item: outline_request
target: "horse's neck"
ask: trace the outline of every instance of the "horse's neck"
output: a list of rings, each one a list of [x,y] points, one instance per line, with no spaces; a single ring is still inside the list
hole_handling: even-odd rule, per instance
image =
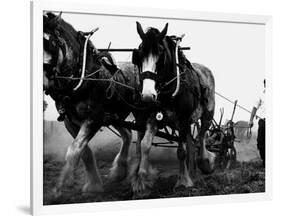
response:
[[[171,80],[172,78],[176,76],[176,63],[174,58],[175,58],[173,54],[170,59],[167,59],[167,55],[166,57],[163,57],[163,63],[161,67],[163,67],[158,71],[162,71],[162,75],[160,75],[160,76],[162,80],[163,81],[167,82]]]

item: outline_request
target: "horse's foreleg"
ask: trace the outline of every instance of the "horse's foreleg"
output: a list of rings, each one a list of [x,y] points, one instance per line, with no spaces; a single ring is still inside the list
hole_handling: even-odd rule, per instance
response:
[[[119,132],[122,138],[123,142],[119,152],[116,156],[113,162],[112,167],[110,170],[109,177],[110,180],[113,181],[120,181],[124,179],[126,177],[127,173],[128,166],[127,162],[129,149],[132,138],[132,134],[131,131],[125,128],[114,126]]]
[[[103,190],[102,184],[102,180],[100,176],[99,170],[96,161],[95,156],[91,149],[90,149],[88,145],[86,145],[82,153],[82,159],[85,165],[87,176],[87,181],[83,187],[83,192],[102,192]]]
[[[141,142],[141,158],[139,170],[138,174],[141,175],[146,175],[148,171],[149,165],[149,155],[152,145],[153,139],[157,131],[157,126],[153,119],[152,121],[147,122],[146,131],[144,137]]]
[[[190,151],[192,143],[191,135],[188,132],[186,126],[182,126],[184,127],[179,130],[179,134],[180,140],[178,144],[177,155],[177,156],[179,160],[179,174],[178,179],[176,183],[175,188],[182,186],[186,187],[192,187],[193,185],[192,179],[191,179],[189,170],[186,162],[187,160],[191,161],[195,158],[191,157],[191,155],[192,152]],[[189,156],[188,154],[189,152]]]
[[[94,154],[87,144],[85,147],[81,156],[84,163],[86,169],[87,179],[85,184],[83,188],[83,191],[91,191],[91,188],[96,188],[96,191],[99,190],[99,189],[91,185],[95,185],[95,179],[100,179],[97,169],[98,171]],[[66,116],[64,122],[66,128],[68,131],[72,136],[74,138],[76,137],[79,131],[79,127],[78,127],[71,122],[69,120]],[[101,180],[97,181],[100,182],[100,181]]]
[[[209,128],[211,123],[211,121],[203,120],[201,120],[201,129],[199,134],[200,152],[200,158],[198,166],[202,172],[207,174],[213,172],[215,167],[215,160],[216,156],[215,153],[213,153],[207,150],[205,138],[206,132]]]
[[[141,160],[141,142],[144,136],[144,133],[139,131],[137,131],[136,149],[136,153],[135,157],[133,157],[130,163],[129,170],[129,175],[132,186],[132,188],[135,188],[134,184],[135,184],[137,177],[140,164]]]
[[[94,156],[91,151],[87,145],[89,141],[97,131],[99,128],[99,126],[93,125],[93,122],[87,119],[80,128],[78,133],[76,137],[72,143],[68,148],[66,156],[66,163],[62,170],[56,187],[55,192],[57,196],[61,194],[61,190],[65,182],[69,175],[79,163],[80,157],[82,157],[85,163],[88,173],[92,173],[87,177],[91,176],[93,178],[91,182],[95,182],[95,189],[100,190],[102,184],[96,165]]]
[[[137,159],[139,162],[139,164],[136,177],[133,179],[132,184],[133,191],[138,195],[142,196],[146,195],[147,191],[148,188],[152,187],[154,180],[153,171],[149,163],[149,155],[152,145],[153,139],[157,131],[157,125],[154,119],[150,119],[152,120],[149,120],[146,126],[146,130],[143,138],[136,150],[137,154]]]

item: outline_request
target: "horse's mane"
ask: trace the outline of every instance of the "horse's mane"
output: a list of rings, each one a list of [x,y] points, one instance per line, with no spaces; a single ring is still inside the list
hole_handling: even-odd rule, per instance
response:
[[[57,30],[62,37],[62,38],[66,39],[68,46],[72,46],[75,49],[79,49],[78,44],[77,42],[81,43],[80,39],[81,40],[85,38],[80,36],[78,31],[76,31],[74,27],[63,19],[58,20],[60,21],[55,21],[56,15],[51,12],[46,13],[47,17],[44,17],[44,29],[48,30],[54,33]],[[94,46],[90,40],[88,42],[88,47],[92,47],[93,48]]]
[[[179,45],[178,54],[179,62],[180,66],[183,65],[185,65],[189,70],[193,70],[192,64],[191,63],[186,57],[182,50],[181,50]],[[173,57],[175,60],[175,50],[176,44],[174,40],[175,36],[166,36],[165,39],[167,42],[170,49],[171,50],[172,50]]]
[[[187,87],[198,94],[198,86],[196,86],[196,83],[198,83],[198,78],[193,67],[191,63],[186,57],[182,50],[180,49],[178,49],[178,56],[180,73],[184,73],[181,76],[181,84]],[[174,39],[175,39],[175,36],[166,36],[165,39],[171,52],[172,63],[173,65],[174,70],[173,78],[176,74],[175,75],[176,70],[175,52],[176,43]],[[169,77],[168,73],[171,73],[171,70],[167,71],[167,69],[165,73],[166,73],[167,77]]]
[[[74,35],[78,34],[77,33],[77,32],[72,25],[66,22],[62,19],[61,19],[57,22],[55,22],[54,18],[56,18],[56,15],[51,12],[48,12],[47,15],[44,25],[44,27],[51,28],[49,29],[55,30],[56,28],[66,31],[64,32],[69,32],[69,34]]]

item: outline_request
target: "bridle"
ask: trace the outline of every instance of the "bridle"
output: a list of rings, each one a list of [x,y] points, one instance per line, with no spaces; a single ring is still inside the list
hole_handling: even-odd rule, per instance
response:
[[[58,63],[60,52],[61,50],[62,56],[62,62],[59,67],[59,68],[63,70],[64,74],[67,70],[71,70],[71,68],[67,67],[66,62],[66,53],[67,45],[65,41],[60,35],[60,33],[56,30],[53,32],[44,32],[44,37],[43,41],[44,49],[46,48],[47,51],[51,54],[52,58],[51,57],[51,62],[42,64],[45,72],[46,70],[46,75],[49,80],[54,81],[55,85],[54,87],[55,89],[60,91],[62,90],[62,86],[61,81],[56,78],[58,75]]]
[[[140,72],[139,75],[141,80],[148,79],[150,79],[156,81],[158,80],[158,78],[157,74],[150,71],[143,71],[145,72]]]
[[[65,88],[67,88],[69,92],[71,88],[73,92],[78,90],[82,85],[85,77],[86,70],[87,48],[90,37],[100,28],[96,28],[89,32],[83,33],[82,32],[83,36],[78,33],[78,36],[83,37],[83,40],[80,38],[80,42],[79,44],[81,48],[83,46],[83,51],[80,48],[78,61],[76,64],[77,66],[73,68],[69,68],[66,62],[66,55],[67,45],[64,39],[60,35],[59,31],[57,29],[52,33],[48,34],[49,40],[45,39],[45,32],[44,35],[44,47],[47,47],[52,54],[51,64],[46,64],[42,65],[47,72],[47,78],[54,81],[56,84],[55,88],[60,89],[62,88],[60,76],[56,70],[58,61],[59,53],[60,49],[62,51],[63,61],[60,67],[65,73],[68,69],[72,71],[68,77],[70,81],[80,70],[81,72],[80,78],[77,84],[73,87],[70,86]],[[82,59],[80,59],[81,53],[82,51]],[[81,65],[81,69],[79,69],[80,67]]]
[[[175,45],[175,63],[176,77],[173,78],[167,82],[163,83],[159,83],[160,80],[158,74],[150,71],[145,71],[141,72],[141,62],[140,58],[141,54],[139,49],[137,49],[133,50],[132,60],[133,64],[137,65],[139,69],[139,75],[141,82],[145,79],[150,79],[155,81],[160,88],[158,90],[159,92],[165,88],[173,82],[176,81],[176,85],[175,89],[171,95],[173,99],[178,93],[180,89],[180,77],[182,73],[180,73],[179,64],[178,52],[180,43],[185,35],[186,34],[184,34],[179,37],[173,37],[172,40],[174,40],[176,44]],[[164,49],[165,50],[170,59],[172,55],[171,55],[167,42],[164,37],[163,42]]]

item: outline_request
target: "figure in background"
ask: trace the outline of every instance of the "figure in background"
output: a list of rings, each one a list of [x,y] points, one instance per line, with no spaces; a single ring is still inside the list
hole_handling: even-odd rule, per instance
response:
[[[261,159],[263,160],[263,164],[265,167],[265,92],[266,82],[264,78],[264,86],[262,94],[254,106],[253,106],[249,122],[249,127],[252,127],[253,125],[253,120],[255,116],[258,118],[259,118],[258,125],[257,143],[257,147],[259,151]]]

